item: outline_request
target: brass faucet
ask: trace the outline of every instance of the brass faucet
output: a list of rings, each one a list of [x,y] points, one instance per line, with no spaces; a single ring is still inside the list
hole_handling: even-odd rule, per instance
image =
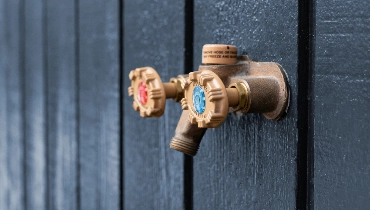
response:
[[[273,62],[257,62],[250,60],[247,55],[237,56],[237,51],[235,46],[227,45],[205,45],[203,48],[202,63],[199,67],[198,71],[189,73],[189,75],[180,75],[176,78],[172,78],[169,83],[162,83],[159,76],[155,70],[149,67],[139,68],[130,72],[130,77],[132,84],[129,88],[129,94],[134,97],[133,107],[143,117],[158,117],[162,115],[164,111],[166,98],[172,98],[177,102],[181,101],[183,112],[178,123],[175,134],[170,143],[170,147],[192,156],[196,155],[202,138],[205,133],[207,128],[214,128],[220,126],[227,116],[228,112],[251,113],[263,113],[266,118],[274,120],[280,119],[287,111],[289,103],[289,92],[286,74],[282,67],[278,64]]]

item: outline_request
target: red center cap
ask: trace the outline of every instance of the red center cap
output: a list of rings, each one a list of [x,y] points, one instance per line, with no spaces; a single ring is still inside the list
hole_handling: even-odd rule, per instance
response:
[[[145,105],[147,102],[147,87],[145,83],[144,82],[140,82],[139,85],[139,89],[138,87],[139,93],[139,100],[141,104]]]

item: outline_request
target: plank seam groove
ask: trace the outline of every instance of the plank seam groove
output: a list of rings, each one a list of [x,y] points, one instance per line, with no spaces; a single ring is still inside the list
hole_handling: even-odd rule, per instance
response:
[[[48,93],[48,50],[47,22],[47,6],[48,8],[47,0],[43,0],[42,3],[42,7],[41,11],[43,12],[42,17],[42,29],[43,33],[42,42],[42,48],[44,52],[42,56],[43,56],[43,83],[44,81],[43,89],[44,87],[43,94],[45,98],[44,103],[45,110],[44,108],[45,115],[44,113],[44,117],[45,127],[46,128],[44,132],[45,153],[45,168],[46,184],[45,182],[46,187],[45,192],[46,190],[45,197],[45,204],[44,204],[47,209],[52,209],[51,195],[50,184],[51,182],[49,174],[50,159],[49,152],[50,142],[48,138],[49,136],[49,113],[48,104],[49,100]]]
[[[25,0],[21,0],[19,3],[19,36],[20,40],[19,49],[20,66],[19,66],[21,74],[20,77],[21,103],[22,123],[23,129],[22,127],[23,133],[22,132],[23,150],[23,189],[24,195],[23,193],[24,210],[27,210],[27,164],[26,159],[27,155],[26,138],[26,123],[25,116],[26,118],[25,93],[26,88],[25,85],[25,31]]]
[[[79,0],[75,0],[75,7],[74,11],[75,25],[74,23],[75,31],[75,57],[76,55],[75,64],[75,98],[76,102],[75,106],[76,118],[76,158],[77,158],[76,165],[76,196],[77,210],[81,210],[81,177],[80,154],[80,108],[80,96],[79,92],[80,88],[80,81],[79,83],[80,75],[80,65],[79,58],[80,60],[79,47],[79,34],[80,36],[79,29]]]
[[[298,120],[297,124],[298,130],[297,157],[297,176],[296,199],[296,209],[313,209],[313,161],[313,119],[312,114],[313,86],[313,77],[314,71],[313,67],[314,55],[314,41],[315,19],[314,0],[308,1],[299,1],[298,6],[298,99]]]
[[[124,10],[124,1],[119,1],[119,37],[118,36],[119,42],[119,104],[119,111],[120,119],[119,126],[120,132],[119,130],[119,135],[120,143],[119,141],[120,168],[119,173],[120,173],[119,177],[120,183],[120,194],[119,205],[121,210],[125,209],[124,208],[124,152],[124,99],[125,95],[124,92],[125,88],[124,81],[124,71],[123,67],[124,61],[124,30],[123,32],[124,16],[123,12]]]
[[[194,25],[194,1],[192,0],[189,1],[185,0],[184,10],[185,9],[184,16],[185,14],[184,21],[185,21],[184,26],[184,46],[185,50],[184,57],[184,73],[187,74],[193,71],[193,57]],[[193,157],[184,154],[184,171],[183,178],[184,196],[183,200],[184,204],[184,210],[193,210],[193,174],[194,176],[193,169]]]

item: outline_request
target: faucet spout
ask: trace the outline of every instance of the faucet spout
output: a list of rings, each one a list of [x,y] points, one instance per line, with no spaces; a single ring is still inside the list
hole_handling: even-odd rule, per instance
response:
[[[183,110],[182,114],[179,121],[175,131],[175,135],[172,139],[170,143],[171,148],[189,155],[194,157],[197,153],[199,146],[200,143],[207,129],[208,128],[199,128],[197,124],[193,124],[189,122],[188,118],[189,112],[188,110]]]

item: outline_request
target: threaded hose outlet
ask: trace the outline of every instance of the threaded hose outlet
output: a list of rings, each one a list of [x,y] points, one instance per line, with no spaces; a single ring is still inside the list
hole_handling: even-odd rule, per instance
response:
[[[189,139],[183,139],[177,138],[175,137],[177,136],[173,137],[170,143],[170,148],[174,149],[178,151],[182,152],[191,156],[195,156],[196,155],[199,148],[199,143],[201,142],[195,142]]]
[[[188,119],[189,111],[187,110],[183,110],[182,114],[178,123],[177,127],[175,131],[175,134],[170,143],[170,148],[171,148],[184,153],[191,156],[195,156],[196,155],[199,148],[200,143],[207,129],[208,128],[199,128],[197,124],[191,124]]]

